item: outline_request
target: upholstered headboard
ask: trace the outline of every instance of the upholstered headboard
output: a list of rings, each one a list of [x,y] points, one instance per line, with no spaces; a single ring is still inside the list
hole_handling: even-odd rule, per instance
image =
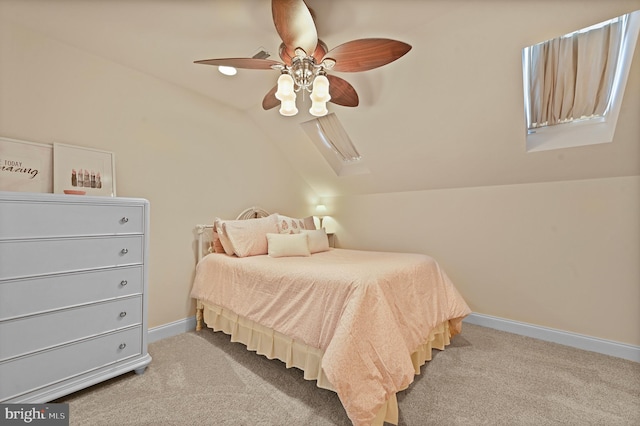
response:
[[[213,252],[213,224],[208,225],[198,224],[196,227],[197,239],[198,237],[197,246],[198,255],[197,260],[198,263],[206,254]],[[270,213],[258,207],[251,207],[244,210],[237,216],[236,220],[241,220],[267,217]]]

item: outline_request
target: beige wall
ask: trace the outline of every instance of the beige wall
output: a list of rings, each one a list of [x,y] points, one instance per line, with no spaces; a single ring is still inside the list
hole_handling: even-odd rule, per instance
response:
[[[618,178],[424,191],[344,197],[325,200],[334,213],[335,220],[325,219],[326,227],[336,232],[338,245],[342,247],[395,251],[411,251],[429,254],[439,261],[468,302],[474,312],[640,346],[640,176]]]
[[[308,214],[306,200],[313,196],[308,188],[244,115],[231,111],[195,94],[49,39],[20,27],[3,23],[0,28],[0,136],[42,143],[59,142],[113,151],[116,158],[117,192],[119,196],[148,198],[151,208],[149,326],[153,327],[189,317],[194,313],[189,294],[195,263],[194,224],[211,223],[214,215],[231,218],[245,208],[253,205],[290,214]]]

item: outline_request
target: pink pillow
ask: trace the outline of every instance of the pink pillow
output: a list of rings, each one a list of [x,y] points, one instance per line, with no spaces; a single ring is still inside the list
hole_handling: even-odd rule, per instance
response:
[[[315,230],[316,228],[314,218],[313,216],[308,216],[303,219],[305,229],[308,230]]]
[[[308,244],[310,253],[316,253],[330,250],[327,233],[324,229],[319,229],[317,230],[304,230],[301,232],[307,234],[308,238]]]
[[[219,234],[214,230],[213,235],[213,240],[211,246],[213,253],[226,253],[222,244]]]
[[[223,234],[227,237],[233,248],[234,253],[239,257],[243,257],[268,254],[268,247],[266,233],[278,233],[278,228],[277,224],[278,218],[276,214],[271,215],[263,218],[240,220],[234,220],[222,221]],[[224,247],[224,241],[221,235],[221,240]]]
[[[305,229],[305,224],[304,219],[291,218],[287,216],[281,215],[277,215],[278,219],[278,233],[285,234],[295,234],[300,233],[301,229]]]
[[[223,248],[223,251],[228,255],[234,255],[234,250],[232,245],[222,226],[225,221],[219,218],[215,218],[214,223],[214,233],[217,234],[219,241]]]

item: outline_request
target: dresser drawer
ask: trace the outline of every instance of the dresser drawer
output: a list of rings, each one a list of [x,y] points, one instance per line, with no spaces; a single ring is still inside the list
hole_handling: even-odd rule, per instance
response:
[[[117,205],[108,205],[67,202],[63,203],[32,201],[13,202],[7,201],[2,203],[2,216],[0,220],[0,239],[91,235],[108,235],[144,232],[144,205],[135,206]]]
[[[34,276],[53,273],[60,273],[99,268],[139,264],[143,263],[143,236],[118,236],[112,237],[18,240],[0,241],[0,280],[4,279]]]
[[[0,281],[0,320],[84,304],[92,302],[140,294],[144,291],[143,266],[133,266],[102,270],[55,275],[43,277]]]
[[[142,350],[142,327],[134,327],[133,328],[112,333],[102,336],[13,359],[9,361],[0,362],[0,402],[43,387],[48,386],[87,372],[98,369],[141,354]]]
[[[4,344],[0,345],[0,361],[9,358],[66,343],[142,323],[142,299],[140,295],[130,298],[94,304],[11,320],[0,322],[0,342],[12,342],[11,345]]]

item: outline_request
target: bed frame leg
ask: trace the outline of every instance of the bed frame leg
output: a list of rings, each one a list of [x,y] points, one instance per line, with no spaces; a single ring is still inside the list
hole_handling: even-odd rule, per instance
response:
[[[197,308],[196,311],[196,331],[200,331],[202,329],[203,317],[203,312],[204,308]]]

